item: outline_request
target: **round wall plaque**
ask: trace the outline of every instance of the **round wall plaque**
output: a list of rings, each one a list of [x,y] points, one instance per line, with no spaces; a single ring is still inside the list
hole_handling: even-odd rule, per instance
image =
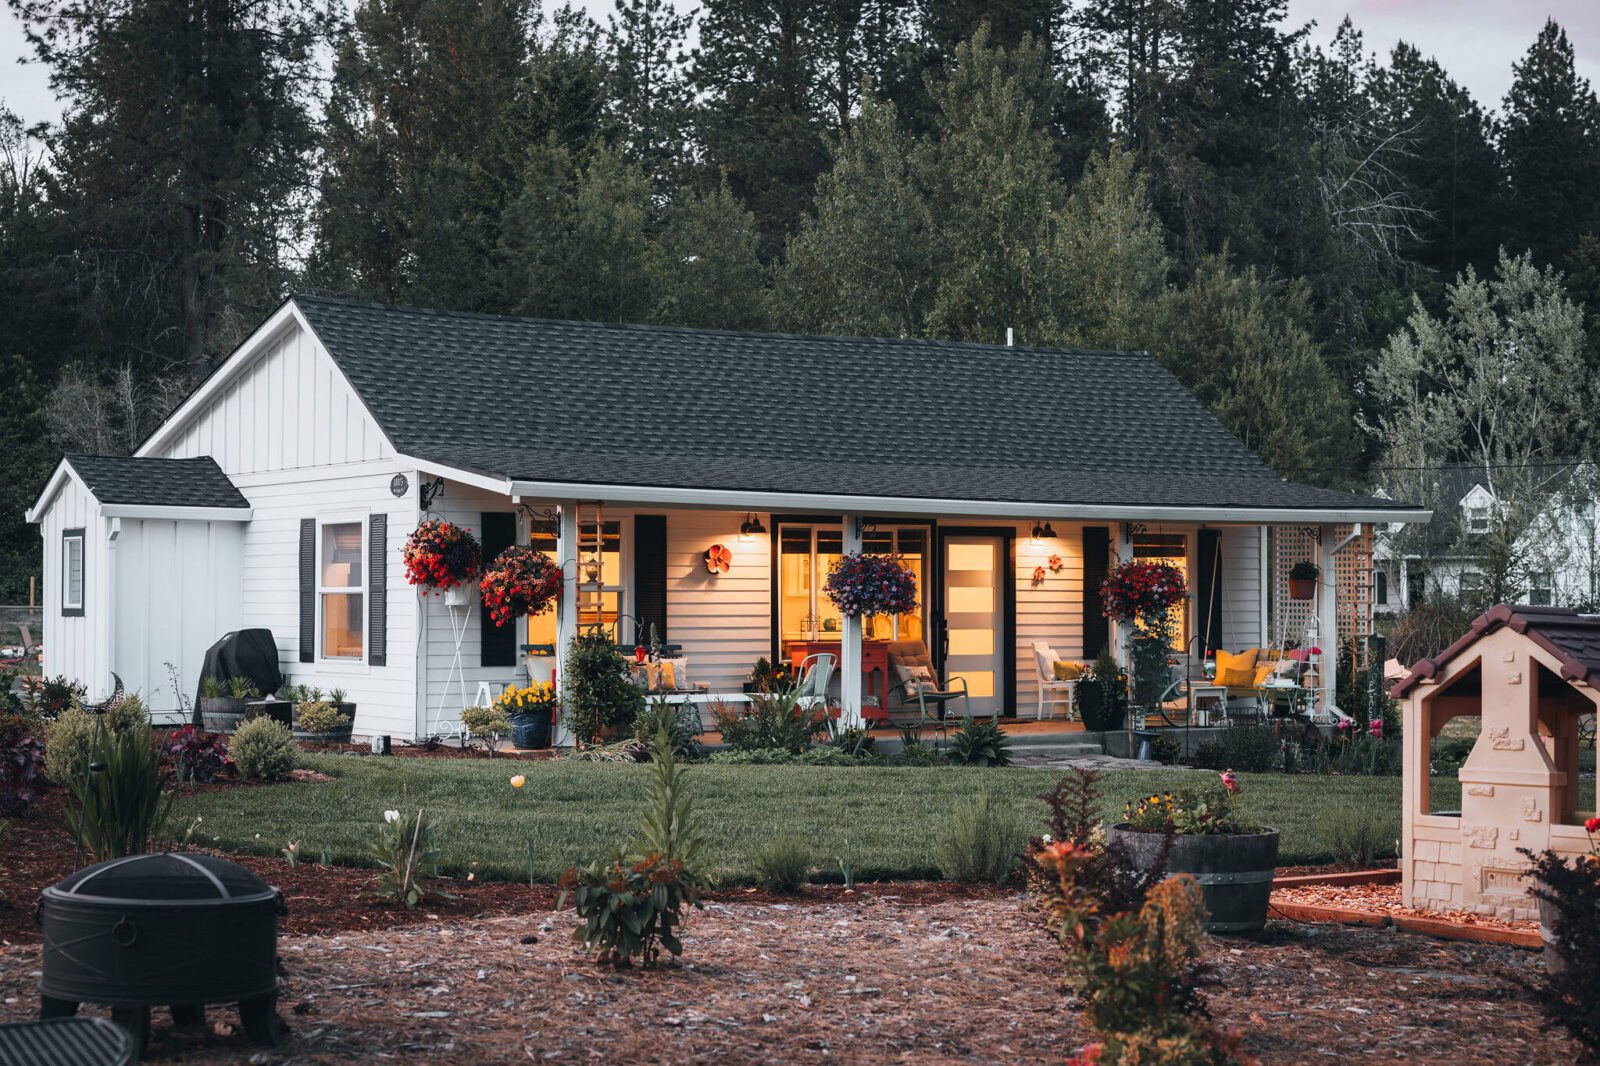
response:
[[[409,489],[409,483],[407,477],[403,474],[397,473],[392,478],[390,484],[390,490],[393,496],[397,497],[403,497]]]

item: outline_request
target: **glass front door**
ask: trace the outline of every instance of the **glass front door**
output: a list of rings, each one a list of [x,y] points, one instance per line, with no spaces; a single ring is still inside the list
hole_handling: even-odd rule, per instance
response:
[[[943,538],[945,671],[952,678],[965,678],[974,715],[995,715],[1004,711],[1004,600],[1002,592],[1004,540],[1003,536],[952,534]],[[959,701],[951,706],[952,713],[961,713],[962,706]]]

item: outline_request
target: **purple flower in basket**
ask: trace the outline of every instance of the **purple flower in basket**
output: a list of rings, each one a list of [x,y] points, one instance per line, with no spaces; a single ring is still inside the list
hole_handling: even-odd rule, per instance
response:
[[[917,579],[899,556],[850,553],[839,558],[831,567],[824,586],[824,592],[845,617],[863,615],[900,615],[915,612],[917,601]]]

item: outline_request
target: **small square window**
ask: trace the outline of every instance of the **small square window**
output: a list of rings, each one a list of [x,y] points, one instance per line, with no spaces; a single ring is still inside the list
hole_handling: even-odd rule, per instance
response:
[[[1550,606],[1553,602],[1553,575],[1549,572],[1539,572],[1530,575],[1529,604],[1536,606]]]
[[[1477,535],[1487,534],[1490,530],[1491,508],[1486,504],[1476,504],[1467,506],[1466,511],[1467,528],[1469,533]]]
[[[85,532],[81,529],[64,530],[62,542],[62,614],[81,616],[84,612],[85,555]]]
[[[1473,595],[1481,592],[1483,588],[1483,576],[1481,572],[1474,570],[1467,570],[1462,572],[1459,583],[1459,590],[1462,595]]]

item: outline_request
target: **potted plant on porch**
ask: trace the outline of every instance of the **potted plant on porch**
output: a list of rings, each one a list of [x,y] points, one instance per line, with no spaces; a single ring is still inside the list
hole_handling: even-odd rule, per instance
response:
[[[445,519],[430,519],[421,523],[409,536],[403,548],[405,571],[408,582],[425,590],[443,591],[447,604],[464,605],[470,602],[467,585],[478,578],[482,568],[481,547],[470,532]]]
[[[534,681],[525,687],[509,686],[496,699],[495,706],[503,711],[509,721],[512,743],[517,749],[540,750],[550,747],[554,714],[558,706],[555,683],[548,681]]]
[[[1109,649],[1103,649],[1080,679],[1074,696],[1085,728],[1088,732],[1106,732],[1123,729],[1126,720],[1128,699],[1127,675],[1117,664]]]
[[[1108,844],[1122,849],[1136,869],[1153,868],[1172,834],[1165,868],[1172,874],[1190,874],[1200,885],[1208,915],[1203,928],[1213,933],[1247,933],[1264,928],[1278,851],[1279,831],[1247,820],[1239,809],[1240,786],[1233,772],[1225,771],[1209,786],[1150,795],[1125,805],[1125,820],[1108,830]]]
[[[1287,578],[1290,597],[1299,600],[1308,600],[1314,598],[1320,571],[1316,565],[1308,560],[1303,560],[1291,566]]]
[[[566,683],[565,712],[567,724],[579,744],[609,740],[630,728],[644,706],[645,694],[633,678],[629,660],[620,653],[607,633],[597,625],[574,638],[568,650],[564,665]]]

